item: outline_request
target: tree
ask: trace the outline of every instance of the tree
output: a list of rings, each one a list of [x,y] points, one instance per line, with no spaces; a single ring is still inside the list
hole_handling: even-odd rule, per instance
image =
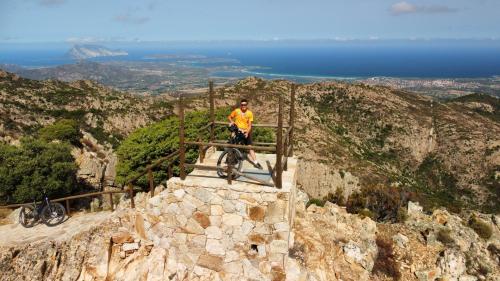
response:
[[[155,160],[165,156],[179,149],[179,120],[177,116],[173,116],[164,120],[143,128],[137,130],[128,136],[121,144],[117,150],[119,161],[117,167],[117,182],[122,185],[129,179],[134,177],[144,170],[144,168]],[[208,140],[209,134],[209,129],[199,133],[199,129],[207,124],[209,117],[208,111],[187,112],[185,119],[185,135],[187,139],[196,140],[200,134],[203,140]],[[274,134],[272,130],[263,128],[255,128],[253,132],[253,140],[260,142],[271,142],[274,138]],[[195,162],[198,156],[198,150],[192,147],[187,149],[186,154],[186,160],[189,164]],[[223,125],[216,127],[216,139],[220,139],[224,140],[229,138],[229,132]],[[167,178],[166,167],[160,167],[154,175],[156,183]],[[216,111],[216,120],[226,120],[230,112],[230,108],[223,108]],[[137,184],[144,187],[147,187],[146,178],[143,177],[138,180]],[[178,165],[174,165],[174,173],[178,174]]]
[[[0,144],[0,200],[6,203],[18,203],[27,202],[41,198],[41,192],[44,188],[50,198],[59,197],[67,195],[74,191],[77,186],[76,173],[77,167],[71,154],[71,145],[64,143],[48,143],[42,140],[38,140],[31,138],[26,138],[21,140],[21,146],[17,147],[5,144]]]
[[[66,141],[74,145],[79,146],[80,144],[80,140],[82,136],[79,129],[79,125],[77,121],[68,119],[61,119],[50,125],[46,126],[42,128],[38,131],[39,137],[43,140],[49,142],[55,140]]]

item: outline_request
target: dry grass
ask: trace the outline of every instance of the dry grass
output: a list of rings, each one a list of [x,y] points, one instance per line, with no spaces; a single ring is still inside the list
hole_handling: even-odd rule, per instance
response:
[[[376,238],[376,242],[378,249],[378,253],[373,269],[373,273],[379,275],[377,274],[382,274],[395,280],[401,280],[401,273],[399,270],[399,265],[396,260],[394,252],[393,243],[391,239],[383,238],[379,236]]]

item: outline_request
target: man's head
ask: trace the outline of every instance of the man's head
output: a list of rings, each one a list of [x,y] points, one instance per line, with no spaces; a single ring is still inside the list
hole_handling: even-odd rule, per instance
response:
[[[246,99],[242,99],[240,102],[240,108],[244,113],[247,110],[248,106],[248,100]]]

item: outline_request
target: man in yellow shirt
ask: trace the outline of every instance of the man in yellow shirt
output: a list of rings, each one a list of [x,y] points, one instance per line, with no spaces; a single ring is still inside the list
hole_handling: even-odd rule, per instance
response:
[[[236,109],[232,111],[228,118],[230,122],[229,126],[237,126],[239,130],[243,132],[245,136],[245,142],[244,140],[245,145],[252,145],[252,137],[251,137],[253,118],[253,114],[248,108],[248,102],[245,98],[240,101],[240,108],[236,108]],[[253,165],[257,168],[262,169],[261,164],[257,162],[255,151],[250,149],[249,152],[249,157]]]

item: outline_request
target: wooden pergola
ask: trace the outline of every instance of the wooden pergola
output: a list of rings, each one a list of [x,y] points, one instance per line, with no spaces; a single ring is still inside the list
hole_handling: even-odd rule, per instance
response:
[[[180,125],[179,129],[180,147],[179,151],[180,169],[180,177],[183,181],[186,177],[186,168],[209,170],[218,170],[217,167],[202,164],[204,160],[206,151],[209,147],[226,148],[249,149],[256,151],[276,152],[276,162],[273,168],[268,160],[267,163],[267,168],[273,182],[272,184],[250,175],[239,172],[229,165],[227,169],[227,180],[230,185],[232,182],[232,174],[234,173],[238,175],[265,185],[269,185],[281,189],[282,187],[282,172],[287,170],[288,157],[293,156],[293,132],[295,117],[295,93],[296,85],[292,84],[290,95],[290,107],[288,125],[283,125],[283,94],[279,93],[277,124],[253,124],[252,127],[261,127],[272,128],[276,130],[276,142],[270,143],[254,143],[254,145],[241,145],[229,144],[222,140],[215,140],[215,130],[216,126],[227,126],[227,122],[215,120],[215,97],[213,81],[209,81],[209,99],[210,107],[208,124],[202,127],[201,130],[208,129],[210,130],[209,142],[185,140],[185,120],[183,98],[179,96],[179,113]],[[198,146],[199,150],[200,164],[187,164],[185,156],[186,146]]]

